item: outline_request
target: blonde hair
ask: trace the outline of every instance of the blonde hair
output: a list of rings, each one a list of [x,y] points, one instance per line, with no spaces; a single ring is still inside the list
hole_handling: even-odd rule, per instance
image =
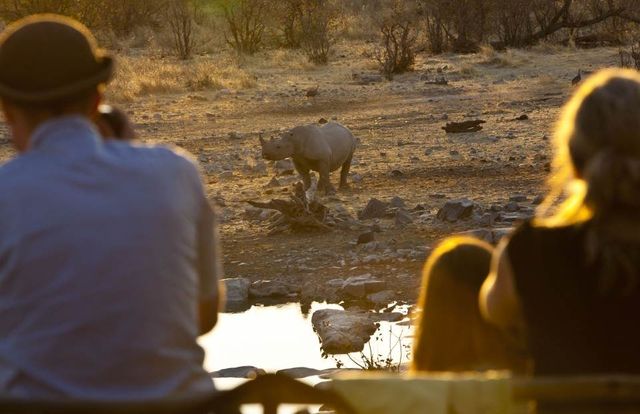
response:
[[[463,371],[493,369],[508,369],[521,372],[524,365],[524,358],[511,348],[501,331],[484,320],[481,315],[478,304],[478,297],[481,286],[489,273],[492,254],[492,246],[478,239],[466,237],[453,237],[448,239],[438,246],[430,256],[424,267],[420,298],[418,304],[421,314],[418,321],[414,338],[412,365],[412,371]]]
[[[637,255],[628,241],[640,241],[640,236],[636,236],[640,227],[640,73],[631,70],[609,69],[600,72],[587,79],[564,108],[556,129],[553,173],[549,181],[550,191],[534,224],[549,227],[568,225],[590,221],[586,249],[589,261],[601,265],[601,290],[606,291],[621,285],[620,276],[626,277],[625,290],[635,287],[638,279],[630,255]],[[563,197],[567,198],[557,208],[553,207]],[[629,224],[638,224],[637,228],[629,228]]]

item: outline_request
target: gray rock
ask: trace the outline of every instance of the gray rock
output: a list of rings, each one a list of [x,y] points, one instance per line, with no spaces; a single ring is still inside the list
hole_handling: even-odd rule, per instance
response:
[[[341,292],[355,298],[363,298],[368,294],[375,293],[385,289],[387,284],[384,281],[374,278],[369,274],[350,277],[344,281]]]
[[[509,199],[509,201],[518,203],[522,202],[526,202],[528,199],[526,195],[520,194],[514,194],[516,195],[512,195]]]
[[[395,299],[395,292],[391,290],[385,290],[379,292],[367,295],[367,300],[372,303],[376,305],[387,305]]]
[[[258,280],[260,281],[253,282],[249,288],[249,295],[254,298],[274,298],[285,297],[295,293],[292,288],[288,285],[284,283],[278,281],[264,280]]]
[[[274,188],[281,187],[282,185],[279,180],[275,177],[273,177],[265,187],[266,188]]]
[[[332,288],[339,289],[341,289],[342,288],[344,284],[344,280],[342,279],[332,279],[328,281],[327,280],[326,285]]]
[[[365,345],[376,331],[378,327],[370,312],[361,312],[330,309],[325,309],[314,312],[311,319],[314,329],[320,338],[322,349],[328,354],[344,354],[362,351]]]
[[[213,372],[210,373],[210,376],[214,378],[254,378],[257,376],[265,374],[265,370],[251,366],[241,366],[243,367],[228,368]]]
[[[352,183],[358,183],[362,182],[363,178],[364,177],[360,174],[355,173],[353,174],[352,174],[350,178]]]
[[[323,374],[327,372],[327,370],[322,370],[314,369],[306,367],[295,367],[293,368],[284,369],[276,371],[276,374],[281,375],[286,375],[292,378],[296,379],[305,378],[313,376],[318,376]]]
[[[218,175],[219,179],[223,180],[233,178],[234,176],[233,171],[224,171]]]
[[[222,279],[221,282],[225,288],[226,296],[225,302],[226,310],[233,310],[233,308],[240,307],[248,303],[250,281],[245,278],[228,278],[226,279]]]
[[[259,220],[264,210],[260,208],[250,206],[245,208],[244,213],[243,215],[245,219],[250,220],[255,220],[255,221]]]
[[[459,220],[471,217],[474,209],[474,203],[467,199],[462,199],[458,200],[453,200],[447,201],[443,207],[439,210],[437,214],[437,218],[441,220],[453,223]]]
[[[413,222],[413,218],[409,212],[404,209],[399,209],[396,211],[395,218],[395,223],[396,227],[403,227],[412,223]]]
[[[399,208],[406,208],[406,204],[404,200],[401,198],[397,196],[394,196],[390,201],[389,203],[390,207]]]
[[[230,139],[235,140],[239,140],[243,138],[244,138],[244,134],[239,133],[234,131],[231,132],[230,131],[228,135]]]
[[[380,218],[383,218],[387,216],[389,207],[389,204],[379,200],[373,197],[362,211],[358,213],[358,218],[361,220]]]
[[[533,205],[541,205],[544,200],[544,196],[540,195],[537,195],[532,202]]]
[[[510,213],[519,211],[520,209],[520,207],[517,202],[511,201],[505,205],[504,208],[505,211]]]
[[[364,244],[372,242],[375,240],[375,233],[372,231],[368,231],[370,232],[363,233],[359,235],[357,240],[357,244]]]
[[[397,322],[403,320],[405,316],[401,313],[397,312],[385,312],[381,313],[372,313],[371,317],[376,321],[378,322],[382,321],[389,322]]]

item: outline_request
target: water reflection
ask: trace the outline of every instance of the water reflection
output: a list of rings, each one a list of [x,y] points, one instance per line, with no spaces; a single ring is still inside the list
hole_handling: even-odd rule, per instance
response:
[[[200,338],[199,342],[206,352],[205,368],[211,372],[226,368],[251,365],[269,372],[295,367],[307,367],[317,369],[336,368],[336,361],[332,358],[322,358],[319,341],[311,325],[311,315],[318,309],[343,309],[340,305],[321,303],[312,303],[310,309],[303,313],[300,303],[291,303],[286,305],[270,306],[253,306],[243,313],[224,313],[220,315],[218,324],[212,333]],[[390,348],[401,338],[400,344],[406,346],[404,351],[397,348],[394,352],[394,359],[398,360],[400,352],[405,352],[401,360],[406,361],[407,346],[411,343],[412,330],[408,327],[403,327],[383,322],[371,345],[365,347],[365,354],[370,354],[376,359],[387,359]],[[347,367],[356,368],[361,359],[358,355],[352,355],[352,360],[343,355],[337,359]]]

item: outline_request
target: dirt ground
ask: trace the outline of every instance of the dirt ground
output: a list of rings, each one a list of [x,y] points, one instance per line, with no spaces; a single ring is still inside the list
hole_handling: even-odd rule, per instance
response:
[[[579,69],[591,71],[617,64],[617,49],[572,50],[543,47],[527,51],[487,52],[475,55],[419,56],[414,72],[398,76],[393,80],[362,85],[353,79],[353,73],[375,74],[370,61],[357,49],[341,45],[329,66],[316,68],[253,64],[248,70],[255,75],[257,87],[243,90],[221,90],[150,96],[121,104],[132,116],[144,142],[175,144],[193,153],[202,165],[208,192],[220,211],[226,277],[244,277],[254,280],[282,280],[300,287],[305,295],[314,299],[333,299],[321,289],[327,280],[368,273],[385,281],[401,300],[413,302],[417,296],[424,256],[402,253],[412,249],[423,253],[447,235],[480,227],[474,220],[445,225],[434,217],[447,199],[468,198],[481,205],[505,204],[513,194],[524,194],[530,200],[543,193],[551,154],[552,132],[560,108],[572,92],[571,80]],[[317,122],[319,118],[334,119],[351,129],[360,140],[352,170],[351,190],[319,199],[330,207],[341,205],[355,217],[373,196],[385,201],[395,196],[402,197],[410,210],[420,203],[425,209],[409,226],[397,227],[392,220],[365,221],[357,228],[318,233],[268,235],[263,221],[247,217],[248,200],[264,201],[286,197],[296,176],[280,178],[287,185],[277,188],[266,188],[275,173],[272,165],[261,160],[257,134],[263,130],[267,136],[299,124]],[[375,236],[388,250],[371,260],[355,246],[355,241],[364,228],[377,222],[383,231]],[[448,121],[485,119],[484,130],[475,133],[447,134],[440,128]],[[1,145],[3,158],[13,155],[6,135]],[[445,76],[449,85],[429,85],[424,81]],[[305,96],[306,89],[318,85],[319,95],[310,99]],[[332,180],[336,185],[340,174],[332,173]],[[514,120],[525,113],[529,120]]]

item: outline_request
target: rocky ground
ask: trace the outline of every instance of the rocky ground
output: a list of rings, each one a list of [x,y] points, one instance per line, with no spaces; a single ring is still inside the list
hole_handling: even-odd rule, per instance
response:
[[[149,96],[120,104],[130,113],[144,142],[175,144],[193,153],[201,163],[210,199],[220,213],[226,277],[247,279],[236,283],[241,298],[249,296],[257,300],[354,301],[380,307],[396,300],[412,303],[417,297],[422,267],[428,252],[445,236],[470,230],[493,242],[517,220],[531,215],[543,192],[551,155],[550,136],[560,108],[572,92],[571,80],[579,68],[590,71],[617,64],[616,49],[573,50],[548,48],[473,55],[419,56],[415,71],[387,81],[379,77],[360,48],[340,44],[335,58],[327,67],[288,67],[286,61],[274,66],[251,63],[244,70],[254,74],[257,86],[243,90],[228,89]],[[287,198],[297,178],[286,164],[276,166],[261,159],[257,134],[273,135],[298,124],[316,122],[321,118],[338,121],[352,130],[359,142],[350,178],[351,190],[329,197],[320,196],[319,201],[330,208],[331,231],[269,234],[268,224],[274,212],[253,208],[246,201],[268,201],[275,198]],[[450,135],[441,129],[448,121],[485,120],[482,131]],[[4,159],[13,155],[6,136],[0,143]],[[306,90],[318,85],[318,96],[306,97]],[[337,183],[337,172],[331,178]]]

